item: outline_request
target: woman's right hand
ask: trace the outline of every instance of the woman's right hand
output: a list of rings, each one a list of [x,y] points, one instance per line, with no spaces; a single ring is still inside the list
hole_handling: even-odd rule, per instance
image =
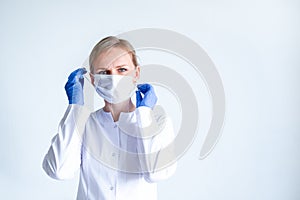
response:
[[[85,68],[79,68],[71,73],[68,78],[68,80],[65,86],[65,90],[68,97],[69,103],[70,104],[75,104],[82,105],[84,104],[83,87],[84,83],[84,79],[83,75],[87,72]]]

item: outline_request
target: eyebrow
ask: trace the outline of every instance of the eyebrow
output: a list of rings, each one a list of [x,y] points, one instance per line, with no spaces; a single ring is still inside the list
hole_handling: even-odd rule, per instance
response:
[[[127,64],[122,64],[115,67],[118,68],[126,66],[129,67],[129,65]]]

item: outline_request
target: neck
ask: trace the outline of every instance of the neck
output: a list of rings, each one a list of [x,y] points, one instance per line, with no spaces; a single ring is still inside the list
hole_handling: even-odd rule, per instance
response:
[[[111,113],[113,117],[114,121],[118,121],[119,117],[121,112],[131,112],[135,110],[135,107],[131,100],[132,99],[130,99],[123,102],[115,104],[110,103],[104,100],[105,101],[105,105],[103,109],[104,109],[105,112],[111,112]]]

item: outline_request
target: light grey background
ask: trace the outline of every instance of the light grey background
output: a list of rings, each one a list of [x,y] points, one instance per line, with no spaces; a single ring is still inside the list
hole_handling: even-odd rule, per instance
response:
[[[1,85],[0,116],[2,128],[0,146],[0,199],[74,199],[77,191],[78,177],[68,181],[55,181],[46,176],[41,167],[42,160],[57,129],[58,124],[67,106],[67,98],[63,87],[70,72],[82,64],[97,41],[105,36],[135,29],[148,27],[168,29],[184,34],[202,46],[215,63],[223,80],[227,101],[226,120],[222,137],[211,155],[204,160],[198,160],[199,151],[210,119],[209,102],[202,83],[190,77],[191,84],[198,93],[199,103],[201,110],[199,135],[187,153],[179,162],[178,169],[173,178],[159,184],[159,199],[193,199],[216,200],[223,199],[242,200],[283,200],[293,200],[300,199],[300,179],[299,88],[300,14],[300,2],[291,0],[254,0],[240,1],[236,0],[224,1],[218,0],[202,1],[43,1],[6,1],[0,2],[0,22],[1,28],[0,47]],[[177,107],[171,114],[175,121],[180,120]],[[175,66],[176,62],[169,59],[166,64]],[[164,103],[166,97],[162,96],[160,104]],[[187,77],[194,76],[184,71]],[[148,57],[145,62],[152,62]]]

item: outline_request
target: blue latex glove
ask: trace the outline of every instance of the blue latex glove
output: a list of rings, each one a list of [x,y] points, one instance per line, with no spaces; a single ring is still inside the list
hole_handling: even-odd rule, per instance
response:
[[[65,86],[65,90],[67,94],[69,102],[69,104],[74,104],[83,105],[84,103],[83,91],[84,79],[83,75],[87,72],[85,68],[79,68],[71,73],[68,78],[68,80]]]
[[[155,105],[157,101],[157,97],[154,91],[154,89],[152,85],[148,84],[139,84],[137,85],[138,91],[136,91],[136,106],[137,108],[141,106],[146,106],[152,109]],[[145,95],[144,96],[143,98],[141,94]]]

